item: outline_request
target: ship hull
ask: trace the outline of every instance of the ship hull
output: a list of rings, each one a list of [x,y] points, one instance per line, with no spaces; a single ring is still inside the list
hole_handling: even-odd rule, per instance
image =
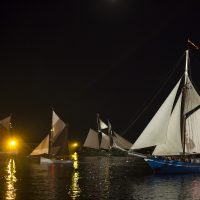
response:
[[[155,158],[145,158],[146,163],[150,166],[154,173],[159,174],[178,174],[195,173],[200,173],[200,163],[194,163],[179,161],[171,160],[167,160]]]
[[[43,157],[40,157],[40,163],[43,164],[43,163],[46,164],[61,163],[62,164],[73,163],[73,160],[65,160],[51,159]]]

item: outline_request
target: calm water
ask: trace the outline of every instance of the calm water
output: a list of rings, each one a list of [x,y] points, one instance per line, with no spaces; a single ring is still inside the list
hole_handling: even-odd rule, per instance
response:
[[[200,175],[167,175],[163,176],[157,175],[152,175],[148,172],[148,168],[141,162],[135,161],[131,158],[119,157],[85,157],[81,158],[73,164],[60,164],[50,165],[31,163],[27,160],[12,159],[10,158],[0,160],[0,199],[41,200],[51,200],[58,199],[62,200],[67,199],[147,199],[145,200],[151,199],[158,200],[167,199],[171,200],[176,199],[200,199]]]

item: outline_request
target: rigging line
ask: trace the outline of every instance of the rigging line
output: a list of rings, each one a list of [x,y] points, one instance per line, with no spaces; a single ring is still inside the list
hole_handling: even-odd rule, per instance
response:
[[[151,37],[149,36],[148,38],[141,42],[137,45],[131,48],[124,52],[124,54],[120,56],[119,57],[118,59],[111,63],[111,65],[100,73],[97,77],[88,83],[82,90],[79,96],[81,96],[88,90],[89,90],[92,85],[97,84],[101,81],[103,81],[109,74],[110,73],[116,68],[121,65],[124,60],[126,61],[128,58],[136,53],[137,53],[138,50],[144,48],[145,44],[147,44],[149,40]]]
[[[143,114],[152,103],[154,100],[158,95],[167,83],[173,74],[176,69],[177,69],[179,65],[182,60],[182,59],[185,54],[185,52],[179,59],[177,63],[173,69],[169,71],[168,75],[169,73],[168,77],[161,87],[157,91],[150,101],[149,100],[144,103],[143,103],[141,108],[144,107],[141,112],[137,112],[137,114],[133,117],[130,119],[134,119],[127,128],[123,131],[121,135],[123,136],[136,122]],[[146,106],[144,106],[144,105],[146,104]],[[148,102],[150,103],[147,103]]]

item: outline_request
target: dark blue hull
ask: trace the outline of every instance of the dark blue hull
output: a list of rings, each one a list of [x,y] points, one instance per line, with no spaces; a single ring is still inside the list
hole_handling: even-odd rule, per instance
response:
[[[193,173],[200,173],[200,163],[194,163],[179,161],[171,160],[167,160],[155,158],[151,157],[152,158],[146,158],[144,159],[148,164],[150,166],[154,173],[161,174],[176,174]]]

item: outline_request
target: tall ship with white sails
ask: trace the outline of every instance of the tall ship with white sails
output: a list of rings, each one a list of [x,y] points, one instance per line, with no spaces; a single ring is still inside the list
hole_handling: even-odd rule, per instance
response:
[[[29,156],[39,156],[40,158],[40,162],[43,163],[65,163],[72,162],[69,158],[69,152],[68,141],[69,137],[68,130],[68,125],[60,119],[56,113],[52,110],[52,120],[51,129],[47,135],[41,142],[32,152]]]
[[[200,165],[198,157],[200,153],[200,97],[192,82],[192,80],[188,72],[189,64],[189,50],[186,50],[185,57],[186,57],[185,68],[185,72],[161,106],[139,137],[132,146],[129,152],[135,156],[134,151],[135,151],[149,147],[155,147],[151,155],[144,155],[144,159],[151,168],[156,173],[200,173]]]
[[[132,144],[114,131],[113,130],[110,122],[108,120],[108,125],[101,120],[99,116],[99,114],[97,114],[97,131],[90,129],[86,139],[83,146],[91,149],[95,149],[100,152],[105,150],[107,152],[112,152],[114,149],[123,152],[127,152],[127,150],[129,150],[132,145]]]

